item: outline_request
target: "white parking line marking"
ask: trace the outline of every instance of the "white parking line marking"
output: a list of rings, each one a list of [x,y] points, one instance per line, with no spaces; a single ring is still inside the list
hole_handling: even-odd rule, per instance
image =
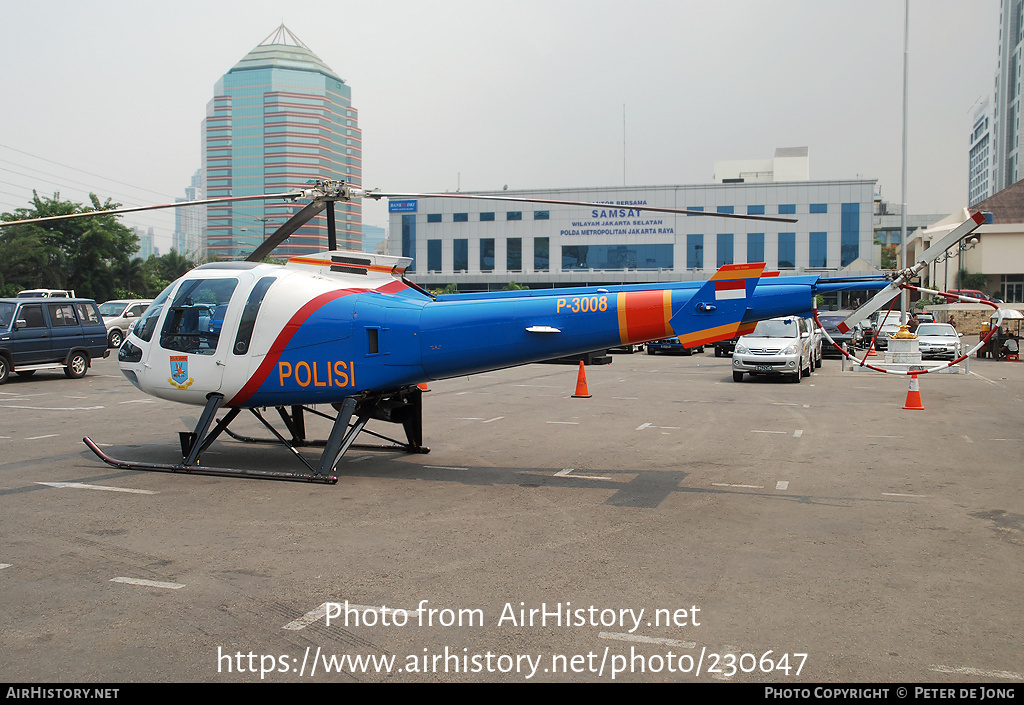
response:
[[[666,638],[650,637],[625,633],[619,633],[599,632],[599,638],[649,644],[672,646],[691,649],[696,647],[696,643]]]
[[[348,462],[353,463],[360,462],[372,459],[374,457],[370,455],[365,455],[350,459]]]
[[[651,423],[645,423],[635,429],[636,431],[640,431],[648,428],[652,428],[666,430],[681,430],[681,427],[663,427],[655,426]],[[668,435],[667,433],[662,435]]]
[[[333,602],[325,602],[314,609],[306,613],[301,617],[281,627],[287,630],[298,631],[322,619],[326,618],[328,606],[332,604],[340,605],[343,613],[346,606],[350,609],[362,613],[368,610],[380,613],[403,611],[409,614],[418,614],[419,609],[392,608],[384,606],[369,606],[352,604],[344,600]]]
[[[546,385],[524,384],[516,384],[512,386],[521,387],[546,388],[558,388],[553,385]]]
[[[60,434],[49,434],[33,437],[28,437],[24,440],[35,440],[56,437]]]
[[[573,475],[572,477],[575,479],[610,480],[612,477],[602,476]],[[576,470],[573,468],[567,468],[553,474],[557,477],[567,477]]]
[[[908,494],[898,493],[882,493],[883,496],[895,496],[899,497],[922,498],[926,498],[931,496],[925,495]]]
[[[159,492],[146,490],[96,485],[74,482],[35,482],[38,484],[58,488],[72,488],[98,490],[116,492],[142,494],[146,494],[153,495]]]
[[[751,432],[755,433],[778,434],[786,434],[789,432],[783,431],[779,431],[759,430],[751,430]]]
[[[950,674],[966,675],[983,678],[1000,678],[1014,680],[1024,680],[1024,675],[1018,673],[1006,671],[989,671],[968,667],[956,667],[941,665],[931,665],[928,669],[934,672]]]
[[[490,423],[505,418],[504,416],[500,416],[481,422],[484,423]]]
[[[1005,438],[994,438],[990,439],[985,439],[986,442],[993,441],[1009,441],[1011,441],[1009,442],[1021,440],[1019,439]]]
[[[13,564],[0,563],[0,570],[7,568],[12,566]]]
[[[776,485],[776,489],[779,490],[787,490],[789,482],[787,481],[778,481]]]
[[[115,577],[109,581],[114,582],[133,585],[149,587],[154,587],[170,589],[180,589],[185,587],[185,585],[176,583],[156,581],[123,577]]]
[[[579,422],[557,421],[546,421],[546,423],[551,424],[560,424],[575,425],[579,425]]]
[[[763,489],[763,486],[758,486],[739,484],[716,483],[712,483],[712,486],[718,486],[738,488]]]
[[[326,618],[327,607],[328,603],[326,602],[306,613],[301,617],[283,626],[283,629],[290,630],[300,630],[321,619]]]
[[[100,410],[106,408],[103,406],[79,407],[45,407],[23,406],[4,404],[0,408],[22,409],[29,410],[64,411],[93,410]]]
[[[797,429],[794,433],[794,438],[798,438],[802,436],[803,430],[801,429]]]
[[[119,404],[143,403],[147,404],[156,403],[152,400],[148,400],[141,399],[137,400],[131,400],[119,402]]]
[[[980,378],[992,385],[997,386],[1001,386],[998,383],[981,375],[980,375],[973,371],[971,371],[970,374]]]
[[[867,435],[866,438],[879,438],[896,439],[900,439],[904,438],[903,436],[885,435]]]
[[[973,444],[974,442],[969,436],[965,435],[962,437],[964,438],[966,442],[971,443]]]
[[[467,470],[470,468],[466,467],[442,466],[426,465],[425,468],[432,469],[458,470]]]

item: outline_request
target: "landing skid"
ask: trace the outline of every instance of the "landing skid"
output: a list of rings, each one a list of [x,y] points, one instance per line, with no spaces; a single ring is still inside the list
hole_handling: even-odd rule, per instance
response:
[[[288,440],[268,422],[257,408],[248,409],[273,435],[275,439],[260,439],[237,434],[227,428],[242,410],[234,407],[209,430],[224,400],[224,396],[216,392],[209,395],[202,415],[194,431],[179,433],[183,459],[179,464],[148,463],[123,460],[107,455],[87,436],[82,440],[104,462],[114,467],[125,469],[272,480],[337,484],[338,478],[333,473],[338,462],[350,448],[379,450],[395,450],[410,453],[428,453],[430,449],[422,445],[422,391],[413,387],[390,393],[368,397],[349,397],[335,407],[338,412],[334,417],[304,406],[293,406],[289,412],[286,407],[276,407],[291,436]],[[259,443],[281,443],[309,470],[301,473],[209,467],[198,465],[199,458],[222,432],[240,441]],[[306,438],[304,412],[310,413],[334,421],[331,432],[327,440],[311,440]],[[402,442],[365,429],[365,424],[371,419],[402,424],[408,441]],[[318,464],[315,468],[299,454],[297,448],[306,446],[324,447]],[[389,442],[390,446],[353,444],[361,432]]]

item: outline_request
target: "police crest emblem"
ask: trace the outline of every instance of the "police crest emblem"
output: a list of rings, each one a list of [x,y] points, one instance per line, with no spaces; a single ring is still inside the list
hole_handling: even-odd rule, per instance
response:
[[[171,376],[168,380],[172,385],[182,390],[187,389],[195,381],[188,376],[188,360],[187,356],[170,356],[170,362]]]

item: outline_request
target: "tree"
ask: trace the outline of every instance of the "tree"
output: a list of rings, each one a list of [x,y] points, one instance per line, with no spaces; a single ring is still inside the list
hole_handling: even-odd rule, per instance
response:
[[[13,228],[0,229],[0,296],[13,297],[21,290],[39,288],[63,288],[50,285],[52,279],[49,275],[60,267],[61,253],[59,249],[44,242],[41,234],[29,230]]]
[[[968,289],[983,290],[986,285],[987,278],[983,273],[971,274],[965,269],[960,269],[957,279],[959,288],[964,289]]]
[[[881,258],[880,265],[881,269],[896,269],[897,265],[897,245],[886,245],[884,239],[880,236],[876,236],[874,240],[874,244],[879,245],[881,249]]]
[[[114,297],[118,286],[117,269],[128,265],[132,254],[138,249],[138,238],[131,229],[120,223],[113,214],[6,227],[0,231],[0,277],[5,287],[74,289],[78,295],[103,301]],[[96,194],[90,194],[91,206],[62,200],[56,192],[52,198],[41,197],[34,190],[31,208],[22,208],[0,215],[0,219],[10,221],[113,209],[120,205],[108,199],[102,204]]]
[[[129,261],[121,263],[115,266],[114,271],[118,285],[115,289],[115,298],[124,299],[145,298],[150,294],[152,289],[151,280],[144,261],[138,256]]]

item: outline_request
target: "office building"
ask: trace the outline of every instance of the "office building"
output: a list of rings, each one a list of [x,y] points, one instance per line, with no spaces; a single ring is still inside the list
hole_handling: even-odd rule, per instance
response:
[[[714,181],[718,183],[746,183],[757,182],[768,183],[788,181],[809,181],[809,152],[808,147],[777,148],[773,158],[760,160],[719,161],[714,163]]]
[[[412,257],[417,284],[433,287],[455,282],[461,290],[501,289],[509,280],[534,287],[705,279],[724,263],[766,262],[768,270],[781,270],[783,274],[816,273],[828,276],[856,266],[869,271],[874,241],[872,217],[875,180],[719,183],[714,184],[562,189],[496,192],[492,195],[595,202],[608,207],[587,207],[440,198],[391,200],[389,204],[390,254]],[[796,218],[795,224],[649,212],[631,207],[644,205],[683,208],[698,211]]]
[[[995,98],[993,111],[992,182],[991,193],[995,194],[1019,180],[1019,154],[1021,74],[1022,53],[1024,49],[1024,37],[1021,32],[1024,25],[1024,0],[1001,0],[998,57],[998,62],[995,80]]]
[[[205,215],[205,208],[201,206],[175,208],[175,228],[172,238],[172,244],[171,249],[184,256],[197,260],[201,259],[201,254],[206,251],[202,238]],[[185,188],[185,198],[175,198],[176,203],[202,200],[202,170],[198,169],[192,176],[190,186]]]
[[[234,197],[295,191],[318,179],[342,180],[361,188],[361,135],[348,84],[282,24],[218,80],[203,123],[203,170],[205,198]],[[207,207],[205,237],[207,253],[227,259],[244,257],[304,204],[279,201],[249,201]],[[325,249],[327,244],[326,218],[321,215],[300,228],[272,256],[279,258]],[[336,205],[338,248],[358,249],[361,243],[361,205],[357,202]]]
[[[969,192],[968,203],[971,207],[992,195],[992,109],[990,101],[986,98],[980,103],[975,112],[970,138],[969,157]]]

